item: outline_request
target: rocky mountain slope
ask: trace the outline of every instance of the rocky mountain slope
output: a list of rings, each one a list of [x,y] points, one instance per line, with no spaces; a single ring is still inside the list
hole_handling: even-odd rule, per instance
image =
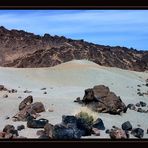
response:
[[[144,71],[148,70],[148,51],[137,51],[136,49],[117,46],[115,47],[99,45],[91,43],[86,42],[83,40],[76,40],[68,39],[62,36],[61,37],[57,36],[52,36],[48,34],[44,34],[44,36],[35,35],[32,33],[28,33],[22,30],[18,31],[19,30],[8,30],[4,27],[0,27],[0,66],[13,67],[24,68],[43,67],[47,67],[54,66],[58,64],[76,59],[78,60],[83,59],[87,59],[96,63],[100,65],[111,67],[116,67],[124,69],[139,71]]]

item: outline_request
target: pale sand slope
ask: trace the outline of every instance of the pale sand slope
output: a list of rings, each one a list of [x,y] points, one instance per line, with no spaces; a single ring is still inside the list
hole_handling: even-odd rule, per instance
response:
[[[7,124],[19,125],[24,124],[26,129],[19,132],[19,135],[25,136],[29,138],[34,138],[39,137],[35,134],[38,129],[30,129],[26,127],[26,122],[13,122],[11,118],[9,120],[5,120],[5,116],[11,117],[17,113],[19,104],[23,99],[29,95],[33,95],[34,101],[41,101],[45,106],[46,110],[50,108],[54,110],[54,112],[48,112],[41,113],[41,117],[48,119],[51,124],[61,123],[62,115],[72,115],[79,111],[82,107],[78,104],[73,102],[77,97],[81,97],[81,100],[84,95],[84,90],[88,88],[92,88],[94,85],[98,85],[102,84],[107,86],[120,97],[126,105],[130,103],[136,103],[140,101],[145,101],[148,105],[148,97],[146,96],[142,97],[137,95],[137,85],[141,85],[140,89],[146,92],[148,88],[141,84],[145,84],[145,81],[148,77],[148,73],[140,72],[136,72],[127,70],[123,70],[116,68],[112,68],[100,66],[92,62],[84,60],[75,60],[50,68],[11,68],[6,68],[0,67],[0,84],[4,84],[6,88],[15,89],[19,92],[12,94],[8,94],[10,97],[6,98],[1,97],[7,92],[0,92],[0,131]],[[134,127],[138,127],[137,124],[140,124],[145,131],[144,138],[148,138],[148,134],[145,133],[148,127],[148,114],[128,110],[127,113],[122,114],[122,116],[116,115],[111,115],[103,113],[98,113],[97,116],[101,118],[104,122],[106,129],[110,129],[114,125],[120,127],[122,123],[129,120]],[[108,135],[103,131],[101,131],[101,136],[96,138],[108,138]],[[43,90],[40,89],[44,87],[48,88],[47,89],[47,94],[43,94]],[[32,91],[32,93],[28,94],[22,92],[27,89]],[[18,96],[22,96],[22,99],[19,99]],[[93,136],[91,137],[85,137],[88,138],[94,138]]]

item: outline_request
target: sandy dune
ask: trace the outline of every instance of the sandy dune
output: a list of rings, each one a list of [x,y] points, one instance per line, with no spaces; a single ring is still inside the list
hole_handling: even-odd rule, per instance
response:
[[[24,124],[26,129],[19,132],[19,135],[25,136],[29,138],[34,138],[39,137],[35,134],[37,130],[31,129],[26,128],[26,122],[13,122],[11,118],[9,120],[5,120],[6,115],[7,116],[11,117],[17,113],[19,104],[26,96],[31,95],[34,97],[34,101],[41,101],[45,106],[46,110],[51,109],[55,110],[52,112],[47,112],[41,113],[41,117],[48,119],[50,123],[55,124],[61,122],[61,116],[73,114],[78,111],[82,108],[79,104],[72,102],[78,97],[82,98],[84,94],[84,90],[93,86],[102,84],[108,86],[110,90],[116,93],[122,100],[126,105],[130,103],[136,103],[140,101],[144,101],[148,104],[148,96],[137,96],[137,85],[141,85],[140,89],[144,92],[147,92],[147,87],[143,85],[148,77],[148,72],[138,72],[126,70],[122,70],[117,68],[112,68],[100,66],[92,62],[85,60],[75,60],[49,68],[18,68],[6,68],[0,67],[0,84],[6,86],[4,87],[12,89],[16,89],[19,91],[16,93],[8,94],[9,98],[3,98],[3,95],[7,92],[0,92],[0,131],[7,124],[19,125]],[[120,115],[111,115],[103,113],[99,113],[98,115],[104,122],[106,129],[110,128],[114,125],[120,127],[122,123],[129,120],[134,127],[139,127],[136,125],[140,124],[145,131],[144,138],[148,138],[148,134],[145,133],[148,127],[148,113],[141,113],[130,110],[128,110],[127,113]],[[101,131],[101,136],[96,138],[108,138],[108,135]],[[47,94],[43,94],[43,90],[40,89],[44,87],[47,88]],[[32,91],[30,94],[22,92],[27,89]],[[21,100],[18,96],[22,96]],[[84,137],[87,138],[92,138],[90,137]]]

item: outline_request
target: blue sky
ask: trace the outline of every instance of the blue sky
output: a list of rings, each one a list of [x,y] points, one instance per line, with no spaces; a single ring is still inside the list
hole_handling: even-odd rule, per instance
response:
[[[52,35],[56,35],[63,36],[74,39],[84,39],[85,41],[92,42],[98,44],[105,45],[118,46],[132,47],[141,50],[148,50],[148,10],[0,10],[0,26],[4,26],[8,29],[16,29],[23,30],[34,33],[34,34],[43,35],[46,33],[48,33]]]

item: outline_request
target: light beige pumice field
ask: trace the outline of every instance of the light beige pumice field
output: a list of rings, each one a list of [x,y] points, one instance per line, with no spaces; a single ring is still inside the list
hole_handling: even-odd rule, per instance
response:
[[[16,127],[22,124],[26,127],[24,130],[19,131],[19,136],[24,136],[28,138],[39,138],[36,134],[37,129],[27,128],[26,123],[21,121],[14,122],[12,118],[18,111],[18,107],[20,103],[23,99],[29,95],[33,95],[34,102],[41,101],[44,105],[46,111],[41,113],[39,118],[44,118],[49,120],[49,123],[53,124],[60,123],[63,115],[74,115],[80,111],[83,110],[94,116],[96,118],[98,117],[102,119],[106,128],[107,129],[111,129],[113,125],[121,128],[121,124],[129,120],[135,129],[139,124],[144,131],[144,138],[148,138],[148,134],[146,132],[148,128],[148,113],[142,113],[131,110],[127,110],[127,112],[120,115],[112,115],[105,113],[98,113],[91,111],[91,110],[76,103],[73,101],[78,97],[83,98],[85,89],[90,88],[96,85],[103,85],[108,86],[110,90],[114,92],[118,96],[120,96],[125,105],[131,104],[135,104],[140,101],[142,101],[148,104],[148,95],[139,96],[137,93],[137,89],[140,88],[141,92],[148,92],[148,87],[145,86],[145,81],[148,77],[148,72],[139,72],[127,70],[124,70],[117,68],[104,67],[94,63],[87,60],[72,60],[72,61],[57,65],[58,66],[43,68],[20,68],[0,67],[0,84],[5,86],[8,89],[16,89],[18,93],[9,93],[5,91],[0,91],[0,130],[1,132],[6,124],[11,124]],[[95,136],[81,137],[84,138],[109,138],[109,135],[104,132],[106,131],[100,131],[100,136],[93,137]],[[31,91],[30,93],[24,93],[25,89]],[[6,94],[9,96],[6,98],[2,97]],[[148,105],[144,108],[148,110]],[[129,138],[134,138],[131,134]],[[44,95],[44,91],[48,92]],[[5,119],[8,115],[9,119]],[[47,90],[41,90],[43,88]],[[141,87],[136,86],[140,85]]]

